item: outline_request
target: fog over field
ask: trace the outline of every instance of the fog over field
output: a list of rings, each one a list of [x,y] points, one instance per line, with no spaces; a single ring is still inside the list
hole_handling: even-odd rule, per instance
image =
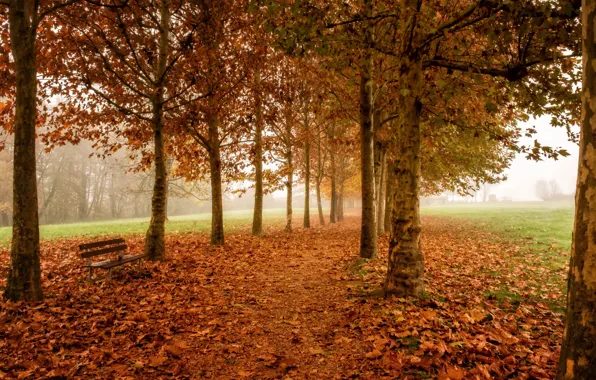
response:
[[[576,185],[578,158],[578,148],[577,144],[568,140],[567,133],[565,129],[550,127],[550,117],[543,117],[523,123],[522,128],[535,127],[538,132],[535,138],[543,145],[564,148],[571,154],[567,157],[561,157],[557,160],[548,159],[538,162],[528,159],[522,154],[518,154],[507,171],[507,181],[491,187],[490,192],[496,194],[498,198],[506,198],[515,201],[535,201],[540,200],[536,193],[536,182],[541,180],[551,181],[555,179],[564,193],[573,193]],[[533,144],[533,138],[523,138],[522,144]]]

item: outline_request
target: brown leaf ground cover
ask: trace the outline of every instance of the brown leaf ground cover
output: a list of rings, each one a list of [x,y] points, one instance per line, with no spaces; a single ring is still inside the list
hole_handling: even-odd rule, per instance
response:
[[[106,378],[196,378],[325,379],[342,378],[535,379],[554,377],[562,331],[561,315],[550,310],[547,300],[562,303],[562,296],[539,288],[539,282],[526,280],[526,267],[544,276],[556,275],[519,260],[520,247],[500,242],[487,232],[471,229],[450,219],[424,217],[423,247],[426,255],[427,296],[423,300],[381,298],[379,290],[383,278],[387,238],[381,238],[381,258],[368,262],[358,260],[359,220],[352,216],[340,224],[286,233],[273,228],[262,238],[251,238],[246,231],[228,235],[225,247],[210,248],[206,234],[171,234],[167,241],[169,260],[163,263],[147,263],[141,273],[131,266],[121,268],[110,283],[89,284],[75,249],[82,239],[61,240],[43,243],[42,262],[46,301],[30,305],[0,301],[0,378]],[[5,278],[9,253],[0,253],[0,275]],[[141,238],[129,238],[133,252],[142,250]],[[520,296],[515,299],[497,297],[504,289]]]

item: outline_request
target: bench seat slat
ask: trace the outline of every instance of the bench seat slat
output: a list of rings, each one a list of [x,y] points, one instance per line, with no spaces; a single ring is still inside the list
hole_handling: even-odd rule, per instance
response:
[[[137,255],[126,255],[119,259],[113,259],[96,262],[91,264],[90,266],[96,268],[96,267],[100,268],[107,269],[121,265],[130,262],[134,261],[139,260],[145,257],[145,254],[139,254]]]
[[[118,252],[123,251],[127,249],[127,245],[125,244],[121,244],[123,245],[119,245],[111,247],[95,250],[84,252],[81,253],[81,258],[88,258],[92,257],[109,253]]]
[[[87,250],[95,248],[98,248],[110,245],[121,244],[125,243],[125,240],[122,238],[115,238],[117,239],[113,239],[104,241],[92,242],[93,243],[80,244],[79,247],[80,250]]]

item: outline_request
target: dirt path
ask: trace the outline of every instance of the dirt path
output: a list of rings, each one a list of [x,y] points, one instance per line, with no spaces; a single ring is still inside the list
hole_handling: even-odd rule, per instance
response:
[[[262,238],[259,249],[252,249],[254,263],[238,268],[241,274],[228,284],[230,304],[222,307],[219,325],[226,326],[224,342],[207,337],[201,341],[206,344],[203,352],[212,354],[203,363],[211,363],[210,369],[205,371],[203,375],[217,377],[243,377],[276,378],[285,376],[300,378],[332,378],[352,369],[353,365],[344,366],[342,362],[349,361],[349,357],[362,352],[359,342],[346,337],[346,330],[342,324],[346,320],[349,292],[349,283],[345,274],[347,261],[353,259],[358,242],[357,222],[351,221],[341,225],[314,228],[310,231],[299,229],[292,234],[278,233]]]
[[[118,271],[110,283],[88,284],[75,248],[83,238],[57,241],[43,244],[42,265],[45,301],[32,305],[0,302],[0,377],[28,379],[114,378],[125,379],[182,378],[330,379],[361,378],[440,379],[551,378],[556,370],[562,326],[560,314],[553,313],[546,304],[535,302],[523,295],[558,296],[551,291],[539,293],[536,285],[524,278],[527,268],[518,266],[519,247],[495,243],[494,236],[442,218],[424,218],[423,245],[426,263],[426,296],[422,299],[382,299],[378,293],[385,271],[387,239],[380,239],[380,258],[369,262],[358,262],[359,220],[354,216],[340,224],[306,230],[298,228],[291,235],[271,228],[263,238],[252,238],[247,232],[228,235],[225,247],[209,247],[207,235],[169,234],[167,241],[168,262],[148,264],[141,274],[131,267]],[[491,296],[503,289],[521,295],[515,304]],[[142,238],[128,238],[132,251],[142,250]],[[0,272],[7,270],[8,252],[0,252]]]

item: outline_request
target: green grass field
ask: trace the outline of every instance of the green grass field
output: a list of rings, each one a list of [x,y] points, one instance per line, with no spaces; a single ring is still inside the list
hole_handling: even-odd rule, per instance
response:
[[[571,245],[574,211],[572,203],[546,202],[503,202],[499,203],[430,206],[422,208],[422,214],[463,218],[475,221],[476,225],[495,232],[506,238],[520,238],[533,241],[537,248],[554,245],[558,248],[569,250]]]
[[[44,225],[40,227],[41,240],[48,240],[80,236],[93,237],[105,235],[118,235],[145,234],[149,223],[149,218],[128,219],[69,224]],[[166,225],[166,232],[209,232],[211,225],[211,213],[170,217]],[[224,220],[226,230],[231,231],[241,228],[250,226],[253,214],[252,210],[225,211]],[[265,209],[263,214],[265,225],[282,225],[285,221],[285,209]],[[11,233],[11,227],[0,228],[0,247],[6,247],[10,243]],[[301,211],[295,210],[294,215],[301,215]],[[310,210],[315,216],[316,210]]]
[[[476,221],[475,225],[494,231],[506,239],[521,239],[531,240],[538,250],[552,245],[568,251],[571,244],[571,235],[573,220],[573,205],[569,203],[523,202],[516,203],[504,203],[449,205],[422,207],[422,214],[461,218]],[[53,239],[66,237],[85,236],[91,237],[115,234],[141,234],[145,232],[149,222],[148,218],[130,219],[41,226],[41,239]],[[202,232],[209,231],[211,218],[209,213],[171,217],[166,225],[167,231],[186,232],[193,231]],[[225,224],[228,231],[250,225],[252,218],[252,209],[225,212]],[[265,209],[264,214],[267,224],[277,225],[285,222],[285,209]],[[0,228],[0,246],[5,246],[10,242],[11,228]],[[295,210],[294,215],[301,215],[301,210]],[[316,215],[316,210],[311,210],[312,215]]]

